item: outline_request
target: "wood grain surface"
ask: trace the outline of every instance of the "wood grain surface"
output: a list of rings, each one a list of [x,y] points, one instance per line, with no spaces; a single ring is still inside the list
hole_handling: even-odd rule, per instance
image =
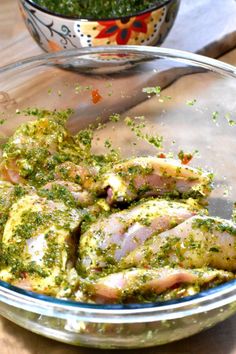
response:
[[[195,1],[187,0],[183,0],[179,16],[174,28],[165,44],[170,47],[178,47],[181,49],[187,49],[218,57],[221,54],[235,47],[236,43],[236,23],[235,19],[236,11],[234,7],[235,3],[230,0],[199,0]],[[236,354],[236,316],[234,316],[213,328],[187,339],[168,345],[148,349],[115,351],[116,353],[141,354]],[[71,346],[47,339],[23,329],[3,318],[0,318],[0,354],[72,354],[76,353],[81,354],[97,354],[101,353],[108,354],[115,352],[111,350],[100,350],[81,348]],[[33,41],[25,28],[24,24],[20,17],[15,0],[0,0],[0,66],[24,58],[41,53],[42,52]],[[215,7],[212,13],[212,18],[217,28],[214,33],[211,26],[203,42],[204,32],[202,25],[208,19],[209,4],[214,2]],[[220,59],[236,65],[236,49]],[[199,16],[200,18],[199,28],[189,16],[188,7],[193,9],[193,2],[196,6],[194,16],[195,22]],[[184,39],[186,32],[193,34],[186,42]],[[220,6],[222,11],[217,12],[216,7],[217,3]],[[222,15],[223,13],[227,20],[222,21]]]

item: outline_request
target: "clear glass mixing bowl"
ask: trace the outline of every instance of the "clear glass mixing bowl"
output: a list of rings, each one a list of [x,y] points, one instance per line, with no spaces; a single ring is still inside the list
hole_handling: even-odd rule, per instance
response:
[[[192,164],[215,172],[215,188],[209,201],[210,214],[230,218],[236,196],[234,163],[236,156],[235,122],[236,102],[236,68],[215,60],[192,54],[174,50],[148,47],[123,46],[121,47],[100,47],[43,55],[0,68],[0,112],[6,120],[0,130],[1,143],[15,130],[18,125],[30,117],[15,114],[16,110],[28,107],[38,107],[50,109],[73,108],[74,113],[68,124],[69,129],[75,132],[93,122],[99,117],[105,121],[111,113],[119,113],[125,117],[145,116],[150,131],[164,136],[164,151],[176,155],[179,150],[190,151],[198,150]],[[236,308],[236,281],[232,281],[215,288],[187,298],[159,303],[120,305],[99,305],[80,303],[52,298],[28,292],[0,281],[0,314],[23,327],[48,337],[71,344],[101,348],[129,348],[159,345],[186,337],[211,326],[233,314]],[[123,155],[157,153],[154,149],[139,140],[133,145],[134,138],[129,129],[122,123],[109,122],[105,127],[97,132],[98,138],[112,138],[115,146],[120,147]],[[161,95],[149,94],[142,88],[161,86]],[[95,104],[92,99],[92,90],[97,90],[102,98]],[[97,141],[95,149],[103,151],[102,139]]]

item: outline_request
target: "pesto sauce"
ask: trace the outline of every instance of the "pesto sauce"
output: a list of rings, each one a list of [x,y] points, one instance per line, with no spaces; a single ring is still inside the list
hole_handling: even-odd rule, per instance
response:
[[[38,195],[46,198],[49,200],[59,201],[63,201],[65,204],[66,205],[70,207],[75,208],[77,207],[77,204],[75,199],[70,191],[65,187],[58,184],[55,184],[54,186],[53,184],[50,190],[42,188],[42,189],[38,191]]]
[[[19,239],[24,241],[27,239],[31,238],[34,232],[41,226],[48,223],[51,218],[51,214],[43,214],[39,212],[27,211],[22,214],[21,219],[21,223],[16,226],[14,230],[14,238],[18,241],[15,241],[19,243]]]
[[[166,2],[165,0],[103,0],[88,0],[90,1],[81,0],[34,0],[35,3],[53,12],[63,15],[75,17],[98,18],[102,19],[104,18],[123,17],[131,15],[140,12],[149,8],[155,5],[160,5]]]
[[[231,235],[236,236],[236,226],[227,220],[209,218],[203,219],[205,218],[203,218],[195,219],[195,220],[193,224],[193,228],[199,228],[204,232],[211,232],[211,233],[215,230],[222,233],[225,232],[229,233]]]

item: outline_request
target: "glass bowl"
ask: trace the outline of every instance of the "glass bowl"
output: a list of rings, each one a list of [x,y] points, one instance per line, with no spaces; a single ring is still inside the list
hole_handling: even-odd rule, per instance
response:
[[[236,157],[235,121],[236,103],[236,68],[225,63],[193,54],[169,49],[134,46],[92,48],[47,54],[27,59],[0,69],[0,111],[5,122],[1,127],[0,138],[2,143],[22,122],[29,120],[29,116],[16,115],[16,110],[31,107],[54,109],[72,108],[75,112],[68,123],[68,128],[74,133],[99,118],[105,122],[112,113],[118,113],[122,116],[136,117],[145,116],[148,129],[163,136],[164,152],[171,152],[175,157],[179,150],[195,152],[192,165],[214,171],[215,179],[215,187],[209,200],[210,214],[230,219],[236,197],[234,161]],[[22,290],[7,283],[0,282],[0,314],[21,326],[42,335],[71,344],[101,348],[132,348],[158,345],[174,341],[191,335],[222,321],[236,311],[236,281],[232,281],[195,295],[176,300],[156,303],[117,305],[99,305],[82,303],[53,298]],[[101,152],[104,148],[102,140],[110,137],[125,156],[136,154],[156,154],[156,150],[138,139],[134,145],[134,134],[121,122],[116,123],[109,121],[102,129],[97,131],[98,140],[94,148]],[[99,93],[100,99],[93,101],[93,91]],[[161,92],[157,89],[155,94],[151,88],[161,86]]]

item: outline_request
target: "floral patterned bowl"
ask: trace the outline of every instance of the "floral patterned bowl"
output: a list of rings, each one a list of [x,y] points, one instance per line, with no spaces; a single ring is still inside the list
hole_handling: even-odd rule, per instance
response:
[[[33,37],[40,47],[48,52],[52,52],[67,49],[96,46],[113,45],[152,45],[161,44],[172,27],[178,11],[180,0],[165,0],[149,9],[131,16],[111,19],[84,19],[74,18],[53,13],[35,4],[33,0],[18,0],[21,12],[27,27]]]

